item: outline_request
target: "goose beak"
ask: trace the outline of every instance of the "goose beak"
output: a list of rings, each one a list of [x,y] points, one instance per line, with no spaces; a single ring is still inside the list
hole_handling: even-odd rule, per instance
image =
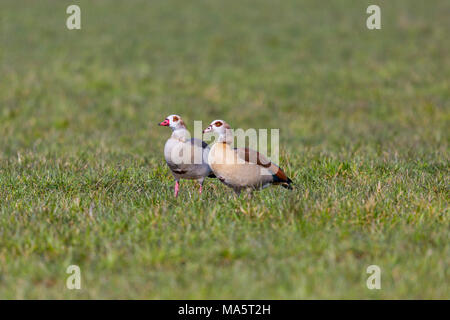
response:
[[[169,120],[167,119],[166,118],[163,122],[159,123],[159,126],[169,126],[170,124]]]
[[[204,134],[205,133],[211,132],[212,131],[212,127],[210,126],[209,126],[205,129],[204,129],[202,133]]]

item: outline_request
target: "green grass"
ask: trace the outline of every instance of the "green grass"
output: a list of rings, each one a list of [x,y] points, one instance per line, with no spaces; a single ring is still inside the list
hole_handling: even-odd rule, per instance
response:
[[[449,196],[450,82],[449,1],[292,1],[245,0],[213,1],[76,1],[82,9],[82,31],[67,31],[65,8],[75,1],[0,1],[0,298],[272,298],[276,299],[343,298],[449,298]],[[230,189],[211,179],[206,182],[204,196],[198,197],[195,183],[182,181],[179,199],[172,198],[173,181],[161,153],[170,131],[156,124],[172,113],[180,114],[191,129],[195,120],[224,119],[236,128],[280,128],[281,165],[297,185],[294,191],[271,187],[258,193],[251,199],[235,198]],[[382,30],[370,31],[365,28],[366,7],[376,2],[382,9]],[[66,290],[67,265],[80,265],[82,276],[82,290]],[[381,290],[366,289],[366,266],[377,264],[382,270]]]

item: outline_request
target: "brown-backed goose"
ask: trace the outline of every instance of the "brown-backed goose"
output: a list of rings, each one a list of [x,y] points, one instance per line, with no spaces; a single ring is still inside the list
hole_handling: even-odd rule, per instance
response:
[[[279,166],[273,163],[263,155],[256,151],[248,148],[232,148],[233,137],[230,131],[231,127],[223,120],[214,120],[202,133],[213,132],[218,134],[217,140],[211,147],[208,158],[208,163],[216,177],[222,182],[233,189],[238,194],[245,189],[255,190],[264,188],[272,184],[281,186],[288,189],[292,189],[291,181]]]

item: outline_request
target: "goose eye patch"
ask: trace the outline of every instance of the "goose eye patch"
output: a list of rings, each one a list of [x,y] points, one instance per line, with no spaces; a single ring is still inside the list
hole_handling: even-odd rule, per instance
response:
[[[173,119],[174,122],[176,122],[180,119],[176,116],[174,116]]]
[[[216,121],[215,126],[218,127],[222,126],[222,122],[217,122]]]

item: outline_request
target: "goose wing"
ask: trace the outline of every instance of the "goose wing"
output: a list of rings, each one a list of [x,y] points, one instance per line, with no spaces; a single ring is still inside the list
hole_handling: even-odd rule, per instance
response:
[[[265,156],[257,151],[247,148],[236,148],[236,153],[239,158],[243,160],[247,163],[252,163],[267,169],[272,175],[273,179],[273,183],[278,183],[283,185],[286,184],[288,185],[293,182],[291,181],[280,167],[272,162]]]

